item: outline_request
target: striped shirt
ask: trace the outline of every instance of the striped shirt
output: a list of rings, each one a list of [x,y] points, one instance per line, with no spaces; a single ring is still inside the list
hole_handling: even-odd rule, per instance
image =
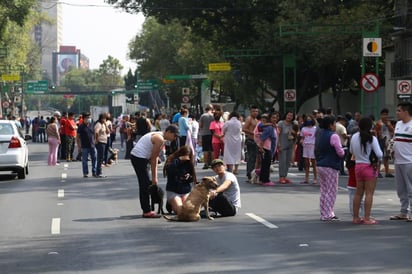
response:
[[[408,164],[412,163],[412,120],[406,123],[399,121],[396,123],[394,135],[394,150],[395,164]]]

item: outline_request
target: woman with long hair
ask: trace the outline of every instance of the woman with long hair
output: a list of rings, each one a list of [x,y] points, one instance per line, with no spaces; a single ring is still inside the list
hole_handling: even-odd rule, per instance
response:
[[[184,145],[176,151],[167,157],[166,161],[164,165],[163,173],[167,178],[166,188],[167,196],[167,203],[171,205],[173,211],[178,214],[182,206],[184,201],[187,197],[191,190],[192,184],[194,185],[197,179],[196,178],[194,159],[194,155],[192,149],[188,146]]]
[[[356,191],[353,202],[353,224],[377,224],[378,222],[374,219],[370,218],[373,199],[373,195],[375,190],[377,178],[379,171],[375,162],[373,162],[372,158],[382,159],[383,155],[376,137],[371,132],[373,125],[373,121],[369,118],[365,117],[360,119],[359,124],[359,131],[352,136],[350,144],[350,151],[354,156],[356,164],[355,169],[356,183],[357,181]],[[362,198],[365,194],[364,209],[364,218],[362,219],[358,216]],[[375,153],[376,157],[371,157],[371,153]]]

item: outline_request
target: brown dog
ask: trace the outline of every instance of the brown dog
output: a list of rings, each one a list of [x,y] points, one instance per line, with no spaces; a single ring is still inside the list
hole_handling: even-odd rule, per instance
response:
[[[183,203],[182,207],[178,215],[171,217],[163,215],[165,219],[173,221],[192,222],[200,220],[200,211],[203,205],[206,212],[206,215],[210,221],[214,218],[209,215],[209,193],[211,189],[215,189],[218,187],[216,179],[213,177],[203,177],[200,183],[199,183],[192,189],[190,193],[186,199]]]

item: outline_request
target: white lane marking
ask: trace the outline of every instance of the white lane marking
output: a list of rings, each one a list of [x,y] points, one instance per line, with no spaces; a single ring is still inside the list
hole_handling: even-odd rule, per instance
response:
[[[60,220],[62,219],[58,218],[54,218],[52,219],[51,228],[51,233],[52,235],[59,234],[60,234]]]
[[[63,198],[64,196],[64,189],[59,189],[58,192],[58,196],[57,194],[58,198]]]
[[[57,203],[58,206],[60,206],[64,205],[64,203]]]
[[[252,213],[246,213],[246,215],[269,228],[279,228],[279,227],[273,224],[258,216]]]
[[[64,166],[65,169],[67,169],[69,165],[70,164],[65,163]]]
[[[62,173],[61,178],[63,179],[67,179],[67,173]]]

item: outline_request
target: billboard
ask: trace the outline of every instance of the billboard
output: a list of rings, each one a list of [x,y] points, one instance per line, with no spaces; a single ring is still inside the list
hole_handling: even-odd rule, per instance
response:
[[[60,85],[60,83],[65,74],[69,71],[70,68],[74,68],[78,69],[80,66],[80,53],[79,51],[75,53],[64,53],[56,52],[58,53],[53,53],[53,81],[56,85]]]

